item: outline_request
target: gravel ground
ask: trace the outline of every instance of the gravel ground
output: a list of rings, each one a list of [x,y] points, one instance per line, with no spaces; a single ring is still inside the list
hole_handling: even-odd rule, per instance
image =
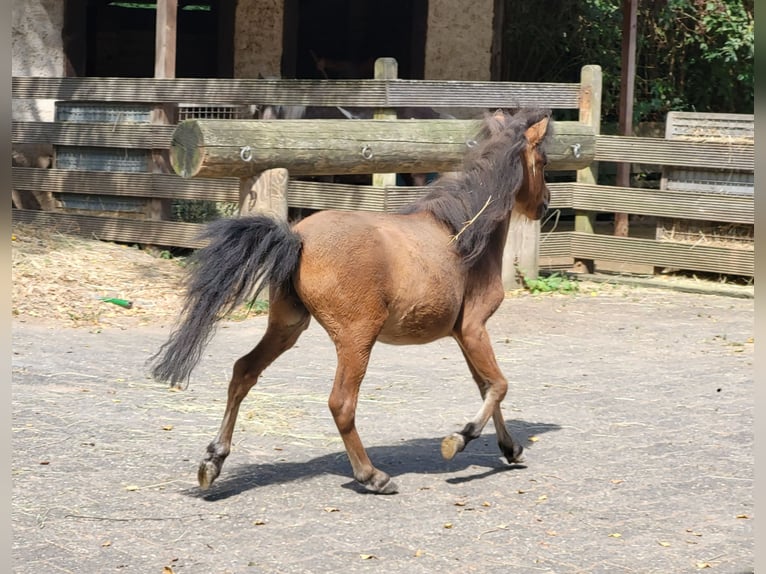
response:
[[[42,572],[175,574],[372,572],[441,573],[748,573],[754,566],[753,443],[754,391],[753,300],[655,289],[602,287],[569,295],[509,297],[489,324],[496,352],[511,386],[503,408],[511,430],[527,447],[525,464],[509,466],[499,457],[492,425],[451,462],[441,459],[440,438],[462,427],[479,406],[479,396],[454,341],[446,340],[422,347],[376,346],[362,391],[357,423],[373,462],[394,476],[401,493],[387,497],[362,493],[351,480],[350,467],[326,405],[335,363],[333,345],[315,323],[293,349],[276,362],[244,403],[235,434],[235,447],[218,481],[205,493],[196,487],[196,466],[221,421],[231,363],[256,343],[266,324],[263,316],[222,325],[185,391],[174,391],[146,377],[145,361],[163,342],[169,328],[166,319],[150,322],[111,318],[109,324],[80,328],[19,316],[13,322],[12,572],[35,574]]]

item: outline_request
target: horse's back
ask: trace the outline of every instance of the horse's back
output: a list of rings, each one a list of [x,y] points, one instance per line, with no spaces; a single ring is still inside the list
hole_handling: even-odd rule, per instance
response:
[[[295,231],[301,236],[303,244],[300,266],[295,278],[295,288],[300,298],[315,317],[332,334],[351,323],[369,322],[370,327],[379,329],[378,339],[384,342],[405,344],[426,342],[448,335],[452,330],[462,302],[465,279],[459,256],[449,244],[450,238],[446,229],[425,214],[408,215],[329,210],[317,213],[296,224]]]

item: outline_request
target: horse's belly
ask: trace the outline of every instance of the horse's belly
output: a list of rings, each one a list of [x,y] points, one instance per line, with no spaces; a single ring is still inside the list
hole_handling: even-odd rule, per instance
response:
[[[459,312],[459,301],[431,301],[425,300],[400,309],[395,307],[391,311],[377,339],[383,343],[404,345],[428,343],[451,334]]]

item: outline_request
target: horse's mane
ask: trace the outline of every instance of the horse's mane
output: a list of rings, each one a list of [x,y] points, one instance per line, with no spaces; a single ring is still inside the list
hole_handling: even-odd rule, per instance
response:
[[[527,145],[525,131],[534,124],[551,115],[550,109],[522,109],[513,114],[505,112],[485,115],[483,126],[465,157],[463,171],[443,175],[430,184],[431,191],[422,198],[404,207],[400,213],[427,212],[447,226],[456,238],[455,244],[466,265],[470,266],[485,252],[492,233],[507,217],[514,205],[514,198],[523,181],[522,151]],[[550,122],[546,136],[550,133]]]

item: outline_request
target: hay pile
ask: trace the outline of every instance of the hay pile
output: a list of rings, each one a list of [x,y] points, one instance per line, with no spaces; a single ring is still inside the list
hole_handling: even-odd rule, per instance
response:
[[[14,223],[12,229],[12,308],[14,317],[24,320],[50,321],[67,326],[111,326],[126,327],[131,325],[172,322],[180,311],[184,271],[182,259],[163,259],[135,247],[67,235],[52,229]],[[132,308],[128,309],[100,300],[104,297],[119,298],[132,302]]]

